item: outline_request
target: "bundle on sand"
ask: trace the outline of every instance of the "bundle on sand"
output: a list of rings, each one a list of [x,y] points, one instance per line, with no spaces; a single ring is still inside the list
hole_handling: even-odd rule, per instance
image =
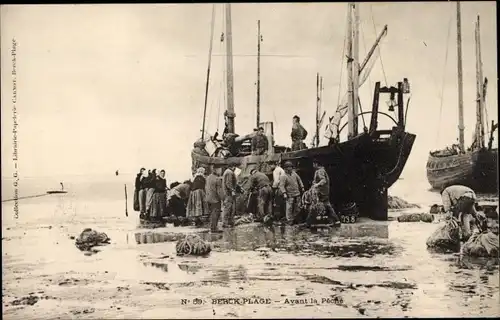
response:
[[[430,207],[430,213],[433,214],[438,214],[443,212],[444,208],[442,205],[434,204]]]
[[[401,209],[416,208],[420,208],[420,206],[416,204],[412,204],[398,197],[394,196],[388,196],[388,208],[391,209]]]
[[[102,245],[109,244],[111,239],[104,233],[95,231],[90,228],[85,228],[79,236],[75,241],[75,244],[77,248],[83,251],[89,250],[93,247]]]
[[[458,221],[454,217],[445,222],[445,224],[437,228],[429,237],[426,242],[427,247],[434,250],[438,251],[449,252],[460,252],[460,229]]]
[[[235,226],[237,226],[239,225],[253,223],[255,219],[252,213],[251,213],[240,216],[235,222]]]
[[[434,217],[432,214],[424,213],[415,213],[411,214],[407,214],[403,215],[397,217],[397,221],[400,222],[420,222],[420,221],[424,222],[431,223],[434,221]]]
[[[470,256],[477,257],[498,257],[499,247],[499,236],[489,231],[473,234],[469,239],[463,246],[463,254]]]
[[[210,253],[211,249],[211,245],[203,240],[202,240],[200,236],[196,235],[186,235],[186,237],[177,241],[176,248],[177,255],[187,255],[202,256]]]

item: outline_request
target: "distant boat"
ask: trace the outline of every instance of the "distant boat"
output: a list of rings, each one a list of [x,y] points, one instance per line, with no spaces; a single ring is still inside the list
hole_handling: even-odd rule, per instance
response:
[[[63,194],[67,193],[67,191],[61,190],[50,190],[45,193],[50,194]]]
[[[439,190],[455,184],[467,185],[477,191],[490,192],[498,192],[497,175],[498,149],[493,147],[494,130],[499,126],[492,121],[488,145],[485,144],[484,121],[487,79],[483,79],[482,70],[479,15],[477,18],[475,34],[476,46],[476,83],[477,89],[476,126],[472,146],[466,150],[464,143],[464,129],[462,75],[461,32],[460,5],[457,1],[457,56],[458,65],[459,125],[459,144],[445,149],[430,152],[426,167],[428,181],[433,188]]]
[[[50,190],[45,193],[50,194],[64,194],[68,192],[64,190],[64,186],[63,182],[60,182],[61,188],[61,190]]]

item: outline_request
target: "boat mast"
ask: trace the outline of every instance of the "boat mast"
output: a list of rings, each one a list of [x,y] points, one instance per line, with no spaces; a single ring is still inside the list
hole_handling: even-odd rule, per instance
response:
[[[348,87],[349,95],[348,103],[349,107],[348,116],[348,139],[355,137],[358,133],[358,121],[357,117],[358,113],[358,98],[359,76],[359,15],[355,2],[351,2],[347,5],[349,6],[348,23],[348,60],[347,64],[348,68]],[[353,15],[354,17],[354,23],[353,20]]]
[[[317,73],[316,84],[316,125],[315,140],[312,144],[316,147],[319,146],[319,126],[320,118],[319,120],[320,114],[319,116],[320,110],[320,78],[319,73]]]
[[[476,116],[477,120],[476,127],[476,135],[477,147],[483,148],[485,143],[484,140],[484,127],[483,118],[484,120],[483,111],[483,93],[482,95],[483,87],[483,83],[482,64],[480,42],[480,19],[478,15],[477,19],[475,32],[476,48],[476,79],[477,93]]]
[[[257,96],[256,109],[257,107],[256,116],[256,127],[258,128],[260,125],[260,50],[261,46],[262,38],[260,31],[260,21],[259,19],[257,23],[258,25],[258,32],[257,59]]]
[[[204,137],[205,129],[206,118],[207,104],[208,98],[209,82],[210,76],[211,60],[212,56],[213,38],[214,33],[215,11],[215,4],[213,4],[212,9],[211,27],[210,40],[209,50],[208,65],[207,72],[206,85],[205,96],[204,105],[203,120],[201,134],[201,138],[203,141]]]
[[[225,4],[226,16],[226,60],[227,76],[226,80],[227,90],[227,108],[225,114],[227,118],[227,133],[235,133],[235,124],[234,119],[236,115],[234,111],[234,94],[233,71],[232,39],[231,11],[231,6],[230,2]]]
[[[457,56],[458,90],[459,124],[458,128],[459,130],[459,142],[460,150],[463,151],[465,150],[464,141],[464,124],[463,101],[463,78],[462,55],[462,48],[461,25],[461,16],[460,3],[458,0],[456,10],[457,8]]]

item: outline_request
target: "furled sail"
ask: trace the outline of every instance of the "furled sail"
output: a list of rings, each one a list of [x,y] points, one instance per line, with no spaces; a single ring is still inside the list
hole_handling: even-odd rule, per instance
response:
[[[342,99],[336,110],[334,116],[329,118],[329,123],[326,127],[325,138],[330,139],[338,140],[340,131],[340,124],[343,117],[347,114],[348,108],[348,93],[346,93]],[[362,71],[360,72],[358,89],[362,86],[368,77],[374,66],[375,62],[378,57],[379,51],[377,50],[374,55],[378,55],[371,58],[368,62]]]

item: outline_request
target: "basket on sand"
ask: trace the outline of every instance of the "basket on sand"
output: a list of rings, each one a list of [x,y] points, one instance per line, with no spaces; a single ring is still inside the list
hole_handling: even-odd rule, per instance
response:
[[[453,218],[447,220],[444,225],[438,227],[429,237],[426,242],[427,247],[434,250],[438,251],[449,252],[460,252],[460,227],[457,219]]]
[[[211,247],[210,243],[205,242],[200,236],[196,235],[186,235],[186,237],[177,241],[176,248],[177,255],[187,255],[202,256],[207,254],[211,252]]]
[[[498,257],[499,249],[499,237],[490,231],[487,231],[479,233],[474,233],[463,246],[463,254],[470,256],[477,257]]]

